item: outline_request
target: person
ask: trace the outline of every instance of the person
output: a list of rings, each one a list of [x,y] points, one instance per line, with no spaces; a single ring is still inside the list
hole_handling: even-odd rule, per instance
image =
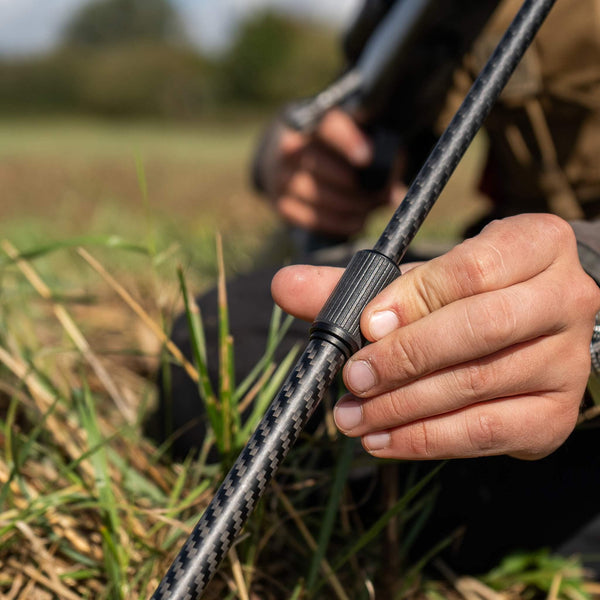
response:
[[[481,187],[492,200],[492,211],[468,230],[467,239],[446,253],[427,261],[402,266],[402,275],[367,306],[360,323],[363,333],[370,343],[352,356],[342,371],[348,393],[339,400],[333,412],[337,426],[346,435],[360,438],[364,449],[375,457],[416,461],[469,457],[470,461],[452,461],[441,472],[439,507],[420,536],[424,544],[462,523],[466,532],[449,560],[458,569],[476,572],[489,568],[510,549],[547,546],[586,553],[600,548],[598,528],[588,526],[597,515],[600,461],[595,427],[577,428],[590,372],[590,339],[600,304],[600,25],[588,16],[600,12],[599,0],[584,0],[575,4],[558,0],[528,55],[485,125],[490,147]],[[277,119],[262,140],[253,168],[254,181],[286,223],[339,239],[359,233],[374,207],[399,203],[419,147],[408,140],[399,153],[392,179],[383,190],[366,191],[358,184],[357,169],[368,166],[374,152],[369,138],[347,114],[334,108],[310,135],[291,130]],[[296,265],[247,276],[230,285],[231,315],[243,314],[232,323],[241,370],[267,327],[263,316],[249,324],[245,305],[270,306],[262,297],[270,277],[273,298],[283,309],[301,319],[312,320],[340,276],[340,268],[318,265]],[[520,2],[505,0],[456,74],[454,87],[431,130],[439,128],[492,43],[505,28]],[[364,9],[384,14],[392,3],[368,0]],[[307,339],[305,327],[291,331],[290,339]],[[199,300],[206,315],[214,299],[210,294]],[[181,326],[173,338],[185,347],[187,335]],[[184,423],[194,411],[188,407],[180,412]]]

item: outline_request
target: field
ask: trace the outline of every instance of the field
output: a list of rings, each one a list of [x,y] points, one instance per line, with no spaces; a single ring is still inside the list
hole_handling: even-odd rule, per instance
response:
[[[197,259],[204,251],[195,250],[218,229],[222,232],[236,269],[249,265],[266,234],[275,224],[271,214],[251,191],[248,179],[248,162],[262,122],[257,118],[239,117],[223,121],[174,126],[155,123],[110,122],[84,120],[0,120],[0,188],[3,194],[0,209],[0,234],[22,243],[37,243],[41,238],[62,239],[66,236],[109,233],[139,240],[158,236],[155,242],[177,241]],[[477,199],[472,190],[473,174],[478,170],[480,151],[483,144],[480,140],[468,155],[424,227],[424,238],[448,241],[458,238],[462,224],[478,211]],[[145,182],[140,183],[140,167],[145,173]],[[381,220],[372,229],[374,234]]]
[[[269,214],[250,192],[247,184],[246,163],[258,126],[247,121],[231,122],[217,126],[163,126],[156,124],[115,123],[67,120],[63,121],[6,121],[0,123],[0,185],[2,200],[0,207],[0,232],[21,245],[32,245],[72,236],[93,235],[118,235],[134,241],[156,245],[178,242],[201,268],[211,264],[214,273],[214,235],[217,230],[223,231],[232,268],[244,267],[270,224]]]
[[[183,362],[176,348],[169,347],[166,336],[174,316],[184,308],[183,294],[195,294],[215,284],[218,272],[233,276],[263,261],[268,239],[277,229],[276,219],[248,187],[247,165],[260,125],[258,118],[234,117],[223,122],[182,125],[81,120],[0,121],[0,275],[0,447],[0,593],[6,598],[145,598],[151,593],[208,499],[232,455],[243,444],[245,432],[232,421],[232,441],[223,443],[225,457],[220,464],[209,463],[206,453],[182,463],[171,463],[167,447],[157,447],[141,435],[143,421],[157,400],[156,374],[168,362]],[[353,453],[350,444],[335,444],[334,469],[319,469],[318,456],[336,435],[324,422],[307,457],[306,446],[291,455],[281,482],[270,491],[239,546],[230,554],[222,574],[215,581],[214,598],[375,598],[413,598],[439,599],[590,598],[580,584],[580,571],[572,563],[556,563],[541,553],[519,567],[536,571],[534,590],[506,569],[495,583],[457,577],[437,567],[441,583],[425,581],[420,570],[436,550],[415,564],[403,564],[407,545],[383,557],[378,536],[393,541],[399,527],[417,536],[421,512],[433,499],[417,485],[404,496],[388,498],[388,512],[373,524],[361,523],[342,486]],[[478,140],[424,227],[417,242],[427,248],[447,246],[457,240],[462,226],[483,209],[473,186],[485,142]],[[215,397],[223,404],[234,398],[242,405],[257,397],[264,405],[282,375],[267,357],[252,382],[221,383]],[[403,577],[391,583],[377,573],[384,567],[402,568]],[[309,499],[315,494],[331,508],[314,514]],[[222,237],[224,267],[219,268],[216,233]],[[379,214],[368,229],[375,233],[386,217]],[[198,377],[202,361],[184,366]],[[331,547],[346,560],[331,564]],[[332,528],[338,506],[340,510],[338,529]]]

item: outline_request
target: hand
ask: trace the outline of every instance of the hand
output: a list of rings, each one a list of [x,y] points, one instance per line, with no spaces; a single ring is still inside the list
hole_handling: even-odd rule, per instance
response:
[[[348,115],[339,109],[333,109],[325,115],[314,134],[307,135],[280,125],[264,149],[264,154],[260,160],[260,170],[266,193],[276,210],[285,221],[304,229],[321,232],[332,236],[345,237],[358,233],[363,227],[370,212],[380,205],[391,202],[399,196],[403,196],[404,187],[398,183],[392,184],[382,191],[368,192],[360,187],[356,170],[368,166],[372,160],[372,147],[369,139]]]
[[[600,290],[579,264],[573,231],[567,223],[552,215],[522,215],[491,223],[476,237],[462,243],[444,255],[409,270],[377,296],[364,310],[360,324],[364,335],[373,342],[357,352],[344,367],[344,381],[350,393],[338,402],[334,415],[339,429],[351,437],[361,437],[365,450],[378,457],[402,459],[431,459],[506,454],[525,459],[538,459],[556,450],[574,429],[590,369],[589,346],[596,312],[600,309]],[[282,269],[272,282],[273,298],[288,312],[312,320],[340,276],[339,270],[301,266]]]

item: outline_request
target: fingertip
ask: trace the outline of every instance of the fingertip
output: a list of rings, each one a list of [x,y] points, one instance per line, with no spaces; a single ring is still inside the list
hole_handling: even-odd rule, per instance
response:
[[[396,313],[391,310],[382,310],[372,313],[367,319],[367,328],[369,339],[376,341],[396,330],[400,327],[400,322]]]
[[[344,381],[349,391],[360,396],[368,393],[377,383],[377,377],[375,372],[370,363],[365,360],[350,359],[346,364],[344,368]]]
[[[339,279],[342,269],[304,265],[292,265],[281,269],[275,274],[271,282],[271,293],[275,302],[287,312],[304,320],[313,320]]]
[[[271,281],[271,293],[274,300],[279,303],[277,299],[284,290],[289,290],[291,286],[302,285],[306,277],[301,265],[292,265],[280,268],[275,274]]]
[[[296,154],[308,143],[308,139],[306,135],[302,133],[289,128],[283,128],[279,140],[279,151],[285,156]]]
[[[354,429],[360,425],[363,421],[362,404],[360,400],[348,394],[347,396],[339,400],[335,407],[333,412],[335,424],[341,432],[347,435]]]
[[[361,330],[363,334],[369,341],[373,342],[378,341],[392,332],[407,324],[405,306],[403,301],[400,305],[398,299],[404,299],[405,294],[402,290],[406,282],[402,276],[391,283],[388,287],[383,290],[367,305],[361,317]]]
[[[362,437],[362,444],[366,451],[374,455],[386,450],[391,446],[391,437],[390,432],[385,431],[368,434]]]

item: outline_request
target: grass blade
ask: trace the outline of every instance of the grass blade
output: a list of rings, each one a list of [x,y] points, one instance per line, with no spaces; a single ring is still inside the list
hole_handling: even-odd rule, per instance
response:
[[[313,593],[321,562],[325,555],[333,529],[337,513],[342,501],[344,489],[350,469],[356,446],[356,440],[344,437],[342,443],[335,470],[328,503],[322,520],[320,524],[319,535],[317,542],[317,546],[312,558],[307,579],[307,586],[309,593]]]
[[[184,369],[193,381],[198,382],[198,374],[196,370],[179,349],[169,338],[162,329],[150,316],[143,308],[119,282],[107,272],[101,264],[88,252],[84,248],[78,247],[77,252],[106,282],[123,300],[166,348]]]
[[[312,536],[292,504],[276,482],[272,480],[271,485],[275,490],[278,497],[287,511],[290,515],[308,546],[312,551],[316,551],[317,547],[317,543]],[[321,558],[320,565],[326,578],[326,580],[339,600],[349,600],[340,582],[336,576],[334,571],[325,558]]]
[[[233,449],[233,441],[240,428],[241,419],[234,396],[235,376],[233,354],[233,339],[230,333],[226,286],[225,270],[221,235],[217,235],[218,294],[218,335],[219,357],[219,397],[222,411],[223,427],[223,440],[225,452],[230,453]]]
[[[117,508],[117,501],[113,492],[111,482],[112,482],[106,450],[103,444],[105,442],[100,431],[90,391],[86,386],[81,394],[75,396],[77,406],[82,426],[86,432],[88,441],[92,447],[96,447],[96,451],[90,456],[90,461],[93,467],[95,475],[95,482],[100,507],[102,512],[104,525],[101,532],[105,550],[104,554],[105,566],[111,580],[112,587],[117,598],[124,598],[125,576],[125,567],[119,539],[121,531],[121,525]]]
[[[250,415],[239,433],[238,442],[241,446],[247,440],[262,417],[268,406],[277,392],[281,387],[286,376],[292,366],[298,352],[298,348],[293,348],[284,359],[269,382],[259,394],[254,404]]]
[[[153,257],[155,256],[157,252],[153,223],[153,217],[150,205],[149,198],[147,180],[144,164],[140,155],[136,154],[135,159],[136,173],[143,204],[146,214],[147,235],[150,252]]]
[[[94,246],[107,248],[124,250],[143,255],[150,256],[151,254],[147,247],[132,243],[118,236],[110,234],[111,235],[94,235],[78,236],[53,242],[48,244],[41,244],[28,249],[19,251],[15,256],[4,257],[0,257],[0,267],[8,264],[12,264],[20,260],[24,260],[28,261],[43,257],[57,251],[82,246]]]
[[[215,395],[209,376],[206,360],[206,350],[205,337],[198,305],[188,291],[187,284],[182,269],[178,268],[178,274],[181,291],[183,296],[186,316],[190,335],[190,342],[198,376],[198,389],[215,436],[217,446],[222,453],[225,449],[224,432],[224,423],[220,412],[221,408]]]
[[[6,253],[15,260],[19,268],[30,283],[42,298],[51,302],[56,317],[75,346],[81,353],[100,380],[117,407],[129,422],[133,423],[136,416],[124,400],[121,392],[106,368],[98,358],[79,328],[64,306],[52,301],[52,292],[29,263],[19,257],[17,249],[5,239],[1,244]]]

